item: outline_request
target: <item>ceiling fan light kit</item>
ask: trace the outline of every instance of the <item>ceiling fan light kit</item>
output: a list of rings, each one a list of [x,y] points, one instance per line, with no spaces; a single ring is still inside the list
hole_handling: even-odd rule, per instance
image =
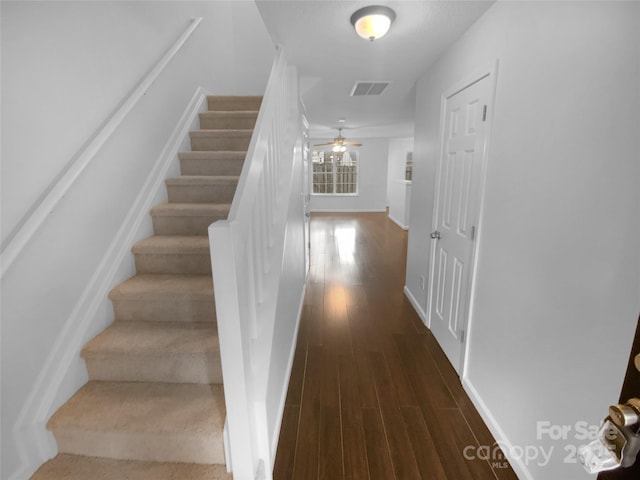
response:
[[[325,143],[319,144],[314,144],[314,146],[332,146],[332,151],[338,153],[342,153],[346,151],[348,146],[353,146],[357,147],[362,146],[362,143],[356,142],[347,141],[341,134],[342,128],[338,128],[338,136],[334,138],[332,142]]]
[[[360,9],[353,13],[350,20],[358,35],[363,38],[371,41],[383,37],[389,30],[392,23],[395,19],[395,13],[391,8],[384,6],[368,6]]]

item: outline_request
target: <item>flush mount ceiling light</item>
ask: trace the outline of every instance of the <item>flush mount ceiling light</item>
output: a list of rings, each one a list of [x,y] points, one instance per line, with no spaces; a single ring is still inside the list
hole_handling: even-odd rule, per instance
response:
[[[386,34],[395,18],[395,13],[391,8],[384,6],[369,6],[360,9],[353,13],[350,20],[356,31],[359,36],[365,39],[374,40],[380,38]]]

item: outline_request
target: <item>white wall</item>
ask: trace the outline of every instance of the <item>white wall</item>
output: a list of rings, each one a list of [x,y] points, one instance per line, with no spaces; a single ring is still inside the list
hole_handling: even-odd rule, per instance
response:
[[[252,1],[215,1],[210,5],[200,2],[47,2],[2,2],[2,118],[3,122],[2,163],[2,192],[5,199],[2,203],[2,241],[6,239],[49,184],[62,170],[107,117],[183,31],[192,16],[205,16],[204,22],[190,42],[194,48],[184,60],[185,74],[192,75],[191,82],[216,87],[216,94],[261,94],[266,78],[265,55],[273,49]],[[261,41],[256,43],[256,33]]]
[[[414,140],[411,136],[410,138],[397,138],[389,140],[389,151],[387,177],[387,204],[389,208],[389,217],[400,226],[406,229],[408,226],[410,209],[408,200],[410,197],[411,183],[406,181],[406,169],[407,153],[413,152],[414,146]]]
[[[360,147],[352,147],[359,152],[358,194],[345,196],[327,195],[311,195],[310,207],[311,211],[343,211],[347,212],[366,211],[386,211],[387,165],[389,144],[388,139],[373,138],[357,139],[348,137],[348,141],[360,142],[364,144]],[[313,144],[326,143],[333,139],[310,139],[311,150],[318,150]]]
[[[500,59],[490,149],[485,209],[479,232],[477,286],[468,341],[468,361],[463,380],[499,439],[519,447],[554,448],[549,465],[541,466],[538,459],[516,464],[520,478],[573,480],[591,478],[580,466],[564,461],[574,445],[585,444],[574,427],[579,420],[597,425],[607,413],[608,404],[617,401],[640,308],[640,188],[640,151],[638,144],[640,97],[640,4],[629,2],[498,2],[419,79],[417,95],[416,141],[406,286],[424,308],[425,293],[418,288],[417,276],[429,273],[427,234],[431,228],[435,170],[438,153],[440,95],[482,65]],[[537,422],[571,426],[566,439],[554,443],[545,432],[538,435]]]
[[[414,140],[412,136],[407,138],[395,138],[389,139],[389,150],[387,176],[387,196],[389,202],[389,196],[392,184],[396,180],[405,180],[406,157],[408,152],[413,152],[414,146]]]
[[[18,453],[13,428],[20,411],[32,394],[40,373],[47,363],[57,340],[79,309],[85,289],[112,242],[171,133],[198,86],[217,94],[263,94],[273,57],[273,47],[253,1],[217,2],[45,2],[2,2],[2,239],[7,239],[52,182],[190,23],[191,17],[204,17],[200,26],[54,210],[2,279],[2,478],[11,478],[25,463]],[[78,355],[64,376],[51,404],[54,409],[86,381],[86,370]],[[111,306],[105,296],[100,302],[86,334],[87,340],[112,320]],[[133,273],[133,263],[129,255],[112,281],[120,280]]]

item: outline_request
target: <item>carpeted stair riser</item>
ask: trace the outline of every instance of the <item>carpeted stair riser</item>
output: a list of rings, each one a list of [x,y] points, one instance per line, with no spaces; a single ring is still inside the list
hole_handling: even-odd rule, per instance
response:
[[[231,203],[238,183],[238,177],[198,176],[184,176],[166,180],[169,203]]]
[[[144,254],[140,253],[135,255],[136,272],[141,273],[170,273],[181,274],[210,275],[212,271],[210,257],[209,255],[178,254],[159,254],[155,253],[149,254]]]
[[[115,319],[121,321],[142,321],[195,322],[212,322],[216,320],[215,308],[213,301],[209,302],[198,301],[186,299],[180,300],[158,298],[153,301],[153,305],[148,301],[131,300],[121,299],[113,300]]]
[[[109,297],[112,302],[116,321],[155,321],[178,322],[215,322],[216,317],[212,283],[210,276],[148,275],[137,275],[119,285],[110,292]]]
[[[174,216],[168,215],[159,215],[152,218],[154,232],[159,235],[205,235],[208,230],[209,225],[214,222],[224,218],[218,218],[206,216],[192,216],[186,217],[178,215]]]
[[[207,353],[207,354],[175,356],[170,358],[158,357],[147,357],[143,358],[131,355],[119,357],[109,356],[102,357],[96,356],[85,356],[90,381],[148,382],[203,384],[222,384],[222,377],[219,354]],[[133,368],[132,361],[136,362]]]
[[[190,132],[190,138],[192,151],[247,151],[253,130],[247,129],[245,130],[201,130]]]
[[[210,112],[199,113],[200,125],[200,129],[206,130],[209,129],[254,129],[258,113],[257,111],[230,111],[214,112],[210,111]]]
[[[131,382],[89,382],[55,413],[48,423],[48,428],[54,433],[60,453],[120,459],[165,462],[190,462],[207,464],[224,463],[224,450],[221,432],[224,424],[225,408],[221,385],[174,384]]]
[[[151,213],[155,235],[208,235],[208,228],[210,224],[218,220],[226,219],[231,205],[185,204],[165,203],[152,208]]]
[[[205,323],[137,322],[116,322],[89,342],[82,351],[82,356],[86,362],[90,380],[177,383],[222,383],[222,375],[217,332],[214,324]]]
[[[202,236],[174,236],[162,235],[148,238],[138,242],[131,248],[135,259],[137,273],[159,273],[206,275],[211,275],[211,266],[208,237]]]
[[[208,96],[207,100],[208,102],[208,111],[259,111],[262,101],[262,96]]]
[[[222,465],[207,465],[188,463],[149,462],[137,461],[128,461],[61,454],[41,467],[31,480],[187,480],[232,480],[232,475],[226,472],[226,467]]]
[[[246,151],[238,151],[236,152],[226,151],[220,152],[180,152],[178,155],[180,162],[182,175],[224,176],[240,176],[246,155]]]

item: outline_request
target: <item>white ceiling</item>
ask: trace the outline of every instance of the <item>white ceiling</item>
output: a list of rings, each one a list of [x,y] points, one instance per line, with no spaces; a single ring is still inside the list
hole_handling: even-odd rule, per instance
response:
[[[413,128],[416,80],[440,55],[457,38],[491,5],[493,1],[427,0],[367,1],[333,0],[257,0],[257,4],[269,32],[276,43],[283,46],[290,63],[297,65],[300,77],[300,90],[311,126],[311,136],[315,138],[335,137],[340,118],[346,118],[343,134],[347,137],[400,137],[413,135]],[[358,37],[350,23],[351,13],[366,5],[387,5],[396,11],[396,19],[387,35],[373,43]],[[353,84],[358,81],[392,81],[381,96],[349,97]]]

